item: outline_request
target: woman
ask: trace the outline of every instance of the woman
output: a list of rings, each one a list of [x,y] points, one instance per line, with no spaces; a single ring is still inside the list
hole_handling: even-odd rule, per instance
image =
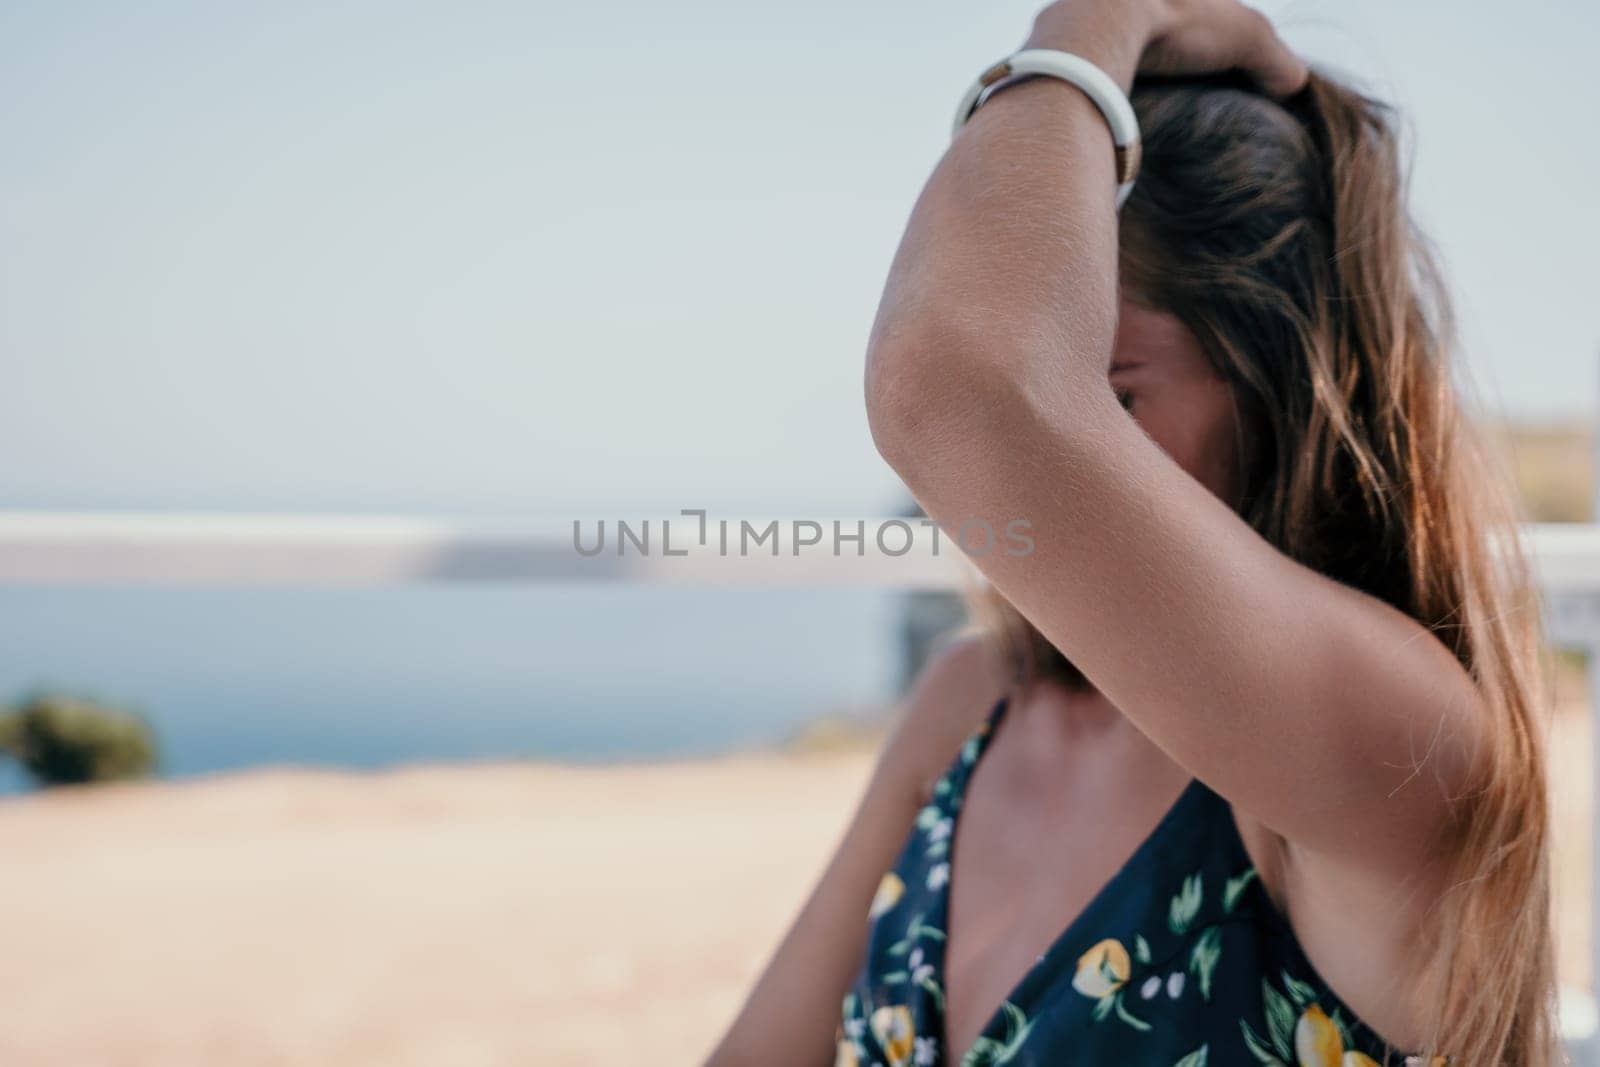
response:
[[[866,398],[876,443],[928,512],[943,522],[1028,520],[1035,550],[976,559],[998,600],[1007,642],[968,641],[944,652],[919,681],[843,844],[713,1059],[715,1064],[1287,1064],[1347,1066],[1442,1055],[1457,1065],[1554,1063],[1544,776],[1538,737],[1534,614],[1504,510],[1489,490],[1450,384],[1445,317],[1422,242],[1408,223],[1391,121],[1382,107],[1302,65],[1258,14],[1230,0],[1069,0],[1040,13],[1027,46],[1086,58],[1125,91],[1147,73],[1133,99],[1144,141],[1143,171],[1120,214],[1112,140],[1094,94],[1051,76],[998,87],[959,132],[914,208],[869,343]]]

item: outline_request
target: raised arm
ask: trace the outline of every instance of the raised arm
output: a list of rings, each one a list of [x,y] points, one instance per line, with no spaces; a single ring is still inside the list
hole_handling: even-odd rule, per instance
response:
[[[1175,463],[1124,411],[1108,382],[1119,298],[1113,155],[1106,124],[1086,96],[1062,82],[1042,79],[1000,91],[962,129],[922,192],[894,262],[870,342],[866,383],[875,442],[932,517],[947,522],[1028,520],[1036,548],[1026,557],[991,551],[976,561],[992,583],[1128,717],[1179,763],[1292,845],[1396,879],[1419,872],[1448,816],[1448,792],[1462,782],[1482,702],[1451,652],[1401,612],[1287,559]],[[1243,68],[1269,93],[1293,92],[1306,73],[1259,15],[1231,1],[1074,0],[1042,11],[1028,45],[1081,54],[1128,88],[1139,65],[1171,74]]]

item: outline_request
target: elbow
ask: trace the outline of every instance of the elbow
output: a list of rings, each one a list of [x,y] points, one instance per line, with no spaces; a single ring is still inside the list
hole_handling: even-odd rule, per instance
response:
[[[938,456],[951,436],[960,436],[972,418],[975,399],[971,392],[964,396],[962,384],[972,376],[972,360],[948,339],[920,330],[890,341],[873,343],[868,352],[865,398],[869,429],[877,451],[914,492],[927,464]]]
[[[880,454],[915,493],[924,468],[955,452],[1005,407],[1006,382],[1020,362],[1007,357],[1018,350],[1015,335],[982,317],[947,309],[937,315],[924,308],[916,317],[877,323],[867,354],[865,399],[870,432]]]
[[[938,384],[927,380],[928,376],[916,357],[920,345],[897,341],[889,345],[874,343],[868,350],[865,386],[865,402],[868,425],[874,446],[885,461],[903,477],[902,465],[917,452],[916,441],[929,427],[918,418],[918,412],[927,410],[929,394]]]
[[[869,427],[876,449],[915,494],[948,474],[948,465],[974,461],[1026,428],[1050,425],[1058,433],[1076,422],[1062,417],[1071,409],[1082,415],[1095,408],[1084,403],[1097,393],[1089,376],[1080,372],[1086,361],[1059,358],[1061,347],[1040,336],[992,324],[962,326],[945,323],[938,328],[911,329],[889,339],[875,338],[868,351],[865,397]],[[1110,397],[1103,373],[1098,376],[1098,392]]]

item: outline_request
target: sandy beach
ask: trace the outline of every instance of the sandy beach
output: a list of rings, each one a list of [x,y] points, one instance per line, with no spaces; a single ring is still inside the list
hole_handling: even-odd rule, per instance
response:
[[[588,769],[538,766],[428,767],[367,776],[276,771],[193,782],[66,791],[0,803],[0,852],[8,860],[0,919],[0,1062],[9,1065],[435,1065],[691,1063],[704,1056],[814,877],[863,786],[871,754],[864,750],[828,756],[736,758],[707,763]]]
[[[690,1064],[709,1050],[829,852],[870,770],[871,752],[859,747],[827,754],[752,756],[696,763],[581,768],[534,765],[437,766],[366,775],[270,771],[200,781],[69,790],[0,802],[0,851],[7,859],[0,923],[0,1064],[17,1065],[208,1067],[303,1065],[482,1067],[505,1064]],[[1570,982],[1587,981],[1588,716],[1560,715],[1555,745],[1563,975]]]

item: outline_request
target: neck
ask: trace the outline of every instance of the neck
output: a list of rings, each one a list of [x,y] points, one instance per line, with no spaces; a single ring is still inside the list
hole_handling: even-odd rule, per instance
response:
[[[1035,683],[1021,704],[1028,709],[1025,714],[1045,715],[1056,721],[1059,727],[1071,734],[1104,741],[1112,739],[1111,735],[1124,733],[1139,734],[1137,728],[1104,694],[1084,680],[1080,683],[1046,680]]]

